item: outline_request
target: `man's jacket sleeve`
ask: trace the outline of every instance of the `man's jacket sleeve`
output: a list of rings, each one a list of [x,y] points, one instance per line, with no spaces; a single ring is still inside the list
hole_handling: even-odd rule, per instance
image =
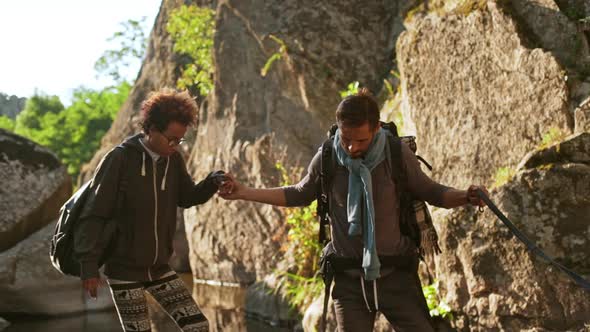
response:
[[[108,153],[101,161],[95,172],[94,176],[90,185],[87,199],[85,203],[84,207],[74,231],[74,252],[76,259],[80,262],[81,272],[81,278],[83,280],[99,276],[98,271],[98,263],[100,255],[102,254],[115,230],[110,228],[105,228],[106,221],[114,217],[116,212],[119,190],[119,182],[123,159],[123,149],[115,148]]]
[[[306,176],[298,183],[294,185],[284,187],[284,191],[286,202],[286,206],[290,207],[299,206],[307,206],[313,202],[316,199],[317,193],[320,188],[320,177],[319,177],[321,170],[321,147],[313,158],[308,167]]]
[[[442,207],[443,205],[443,193],[450,189],[450,188],[433,180],[424,173],[421,168],[420,163],[415,155],[406,144],[402,142],[402,157],[405,164],[404,166],[407,172],[409,191],[419,199],[427,202],[435,206]]]

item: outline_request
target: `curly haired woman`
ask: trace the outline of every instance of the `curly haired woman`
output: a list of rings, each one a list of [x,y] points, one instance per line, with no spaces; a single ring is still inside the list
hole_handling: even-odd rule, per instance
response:
[[[101,283],[99,272],[99,259],[108,247],[109,253],[104,272],[124,331],[150,331],[151,327],[145,295],[147,290],[183,331],[199,332],[208,331],[208,322],[188,290],[168,263],[173,251],[173,236],[175,232],[177,207],[189,207],[207,202],[218,189],[221,172],[211,173],[203,180],[195,184],[187,171],[183,157],[175,150],[183,141],[188,128],[197,122],[198,106],[188,93],[163,90],[151,95],[143,102],[141,111],[143,132],[128,138],[104,157],[97,168],[91,183],[92,189],[75,232],[75,253],[80,264],[83,287],[91,297],[96,297],[98,287]],[[105,230],[105,219],[117,218],[117,234],[115,244],[107,246],[116,230]]]

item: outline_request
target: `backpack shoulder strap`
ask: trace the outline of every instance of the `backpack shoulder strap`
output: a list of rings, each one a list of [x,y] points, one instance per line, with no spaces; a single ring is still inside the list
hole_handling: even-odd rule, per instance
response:
[[[326,244],[329,240],[329,215],[330,207],[329,205],[330,201],[329,197],[335,164],[335,161],[333,157],[333,135],[323,142],[321,149],[320,176],[320,185],[317,197],[317,213],[320,221],[319,242],[321,244]]]
[[[394,137],[399,137],[397,127],[394,122],[384,122],[380,121],[381,128],[382,128],[389,131]]]
[[[332,124],[332,125],[327,133],[327,137],[330,138],[332,138],[335,134],[338,128],[338,125],[336,124]]]
[[[391,171],[391,175],[393,180],[395,184],[398,197],[403,197],[400,194],[405,192],[407,185],[407,175],[406,170],[403,163],[402,152],[402,146],[401,148],[402,140],[398,137],[394,137],[388,136],[388,143],[389,153],[386,154],[387,162],[390,167]]]

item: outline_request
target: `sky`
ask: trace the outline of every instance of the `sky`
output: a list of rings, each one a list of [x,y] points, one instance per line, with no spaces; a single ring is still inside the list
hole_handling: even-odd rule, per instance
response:
[[[97,79],[94,62],[108,49],[116,49],[116,44],[107,41],[115,32],[123,30],[121,23],[130,19],[139,20],[145,15],[146,36],[148,36],[159,10],[161,0],[0,0],[0,92],[21,97],[31,97],[35,92],[50,95],[58,95],[66,107],[70,104],[73,90],[81,86],[94,89],[101,89],[114,83],[108,78]],[[131,81],[135,78],[141,64],[139,60],[131,70]]]

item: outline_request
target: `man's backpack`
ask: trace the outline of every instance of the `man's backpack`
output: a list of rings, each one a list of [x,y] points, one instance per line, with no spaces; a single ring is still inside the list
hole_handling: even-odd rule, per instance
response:
[[[74,255],[74,245],[75,241],[74,236],[76,226],[79,224],[79,220],[90,192],[95,189],[92,185],[93,178],[80,187],[68,200],[61,208],[59,216],[51,242],[49,255],[53,266],[62,274],[80,277],[80,264],[76,259]],[[99,257],[99,268],[108,259],[114,247],[116,240],[116,233],[115,216],[106,221],[105,227],[112,230],[110,238],[106,247]],[[119,182],[119,186],[116,211],[119,212],[122,202],[122,198],[126,185],[126,180],[123,175]],[[122,168],[124,168],[125,162],[125,152],[123,156]],[[121,144],[115,148],[125,149]]]
[[[414,136],[399,137],[396,125],[392,122],[387,123],[381,122],[381,127],[393,134],[388,137],[388,146],[387,162],[390,166],[393,180],[396,185],[397,194],[400,200],[400,229],[403,234],[410,237],[415,243],[421,258],[426,254],[440,254],[440,249],[437,242],[438,237],[432,223],[432,219],[425,202],[414,199],[407,189],[407,174],[402,162],[401,149],[402,142],[406,143],[415,154],[417,149]],[[328,133],[328,139],[322,144],[321,153],[320,190],[317,195],[317,212],[320,222],[319,242],[324,246],[329,240],[329,220],[330,202],[329,195],[331,188],[334,169],[338,166],[334,157],[333,144],[333,138],[338,127],[334,124]],[[432,168],[422,157],[415,156],[431,170]]]

